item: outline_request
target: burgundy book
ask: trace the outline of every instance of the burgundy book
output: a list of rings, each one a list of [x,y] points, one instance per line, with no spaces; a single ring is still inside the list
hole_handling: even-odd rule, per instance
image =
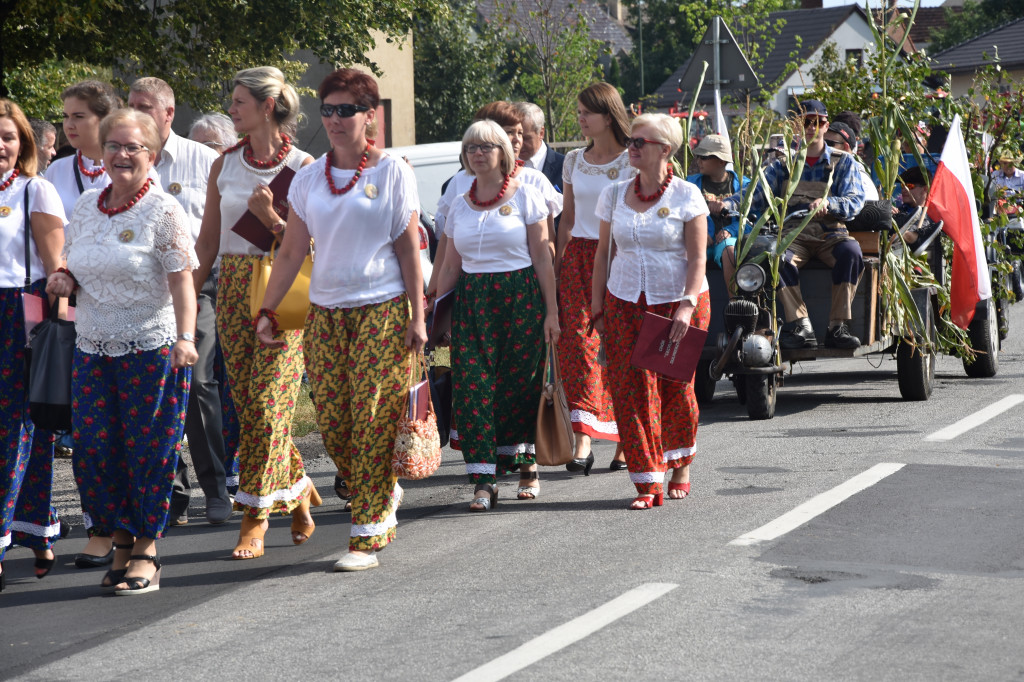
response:
[[[431,398],[430,393],[429,381],[425,379],[413,385],[410,389],[408,411],[407,415],[408,419],[415,421],[421,421],[427,418]]]
[[[672,324],[671,319],[645,311],[641,328],[631,354],[631,364],[636,367],[654,372],[670,380],[685,383],[692,381],[708,332],[691,325],[680,342],[674,344],[668,340]]]
[[[236,223],[231,230],[249,241],[263,251],[270,251],[276,236],[250,211],[246,210]],[[286,165],[269,184],[269,188],[273,194],[273,207],[276,213],[286,220],[288,215],[288,207],[287,196],[295,171]]]

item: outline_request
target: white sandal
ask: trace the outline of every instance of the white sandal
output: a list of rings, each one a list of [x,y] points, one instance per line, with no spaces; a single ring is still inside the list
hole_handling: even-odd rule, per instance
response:
[[[472,512],[481,512],[488,511],[492,508],[497,506],[498,494],[498,490],[496,485],[488,484],[479,484],[474,491],[476,496],[471,503],[469,510]],[[476,494],[482,492],[487,492],[489,496],[480,496]]]

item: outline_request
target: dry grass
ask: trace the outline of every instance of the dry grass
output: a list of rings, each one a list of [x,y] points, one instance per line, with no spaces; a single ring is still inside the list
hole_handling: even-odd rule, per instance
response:
[[[300,438],[318,431],[318,427],[316,421],[315,409],[310,396],[310,388],[308,383],[303,383],[301,386],[297,403],[292,423],[292,438]]]

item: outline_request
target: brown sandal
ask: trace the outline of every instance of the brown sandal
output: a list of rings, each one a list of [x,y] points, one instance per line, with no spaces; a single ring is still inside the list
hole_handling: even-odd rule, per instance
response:
[[[263,520],[259,519],[254,519],[246,514],[242,519],[238,544],[233,551],[232,558],[236,560],[241,560],[252,559],[260,557],[264,554],[264,541],[265,531],[262,527]],[[253,540],[258,540],[260,546],[256,547],[251,544]],[[247,552],[252,556],[240,555],[239,552]]]
[[[315,523],[305,524],[301,519],[302,516],[309,514],[310,505],[317,507],[322,504],[322,500],[316,489],[310,481],[306,495],[298,507],[293,510],[292,517],[291,531],[293,544],[300,545],[306,542],[311,536],[315,529]],[[302,535],[301,540],[298,536]]]

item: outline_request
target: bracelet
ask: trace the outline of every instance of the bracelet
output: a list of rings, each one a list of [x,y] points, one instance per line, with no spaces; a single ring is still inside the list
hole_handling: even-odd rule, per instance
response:
[[[275,311],[267,308],[261,308],[257,313],[253,321],[254,329],[255,329],[260,318],[265,317],[270,321],[273,335],[277,336],[279,331],[277,315]]]
[[[65,267],[60,267],[56,269],[50,274],[61,273],[65,274],[72,279],[75,289],[80,285],[77,280],[71,272]]]

